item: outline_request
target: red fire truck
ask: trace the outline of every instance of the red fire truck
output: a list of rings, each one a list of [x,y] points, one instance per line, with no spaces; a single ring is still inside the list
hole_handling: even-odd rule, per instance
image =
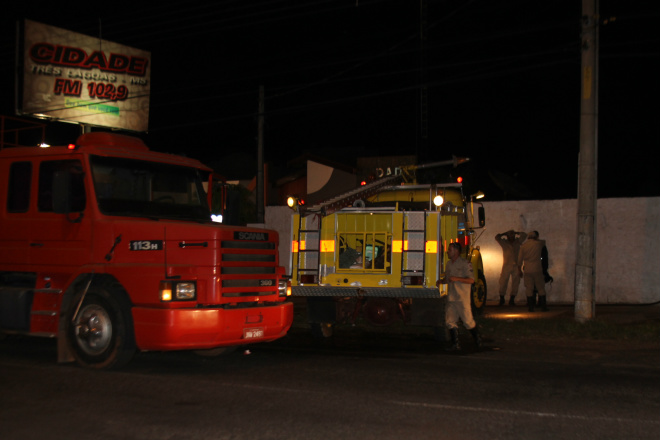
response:
[[[152,151],[138,138],[109,133],[94,132],[81,135],[73,145],[47,148],[15,147],[0,150],[0,332],[57,338],[59,362],[76,361],[85,367],[112,368],[126,364],[138,350],[194,350],[212,356],[242,345],[275,340],[285,335],[293,320],[293,304],[286,298],[291,289],[283,267],[279,266],[277,231],[220,225],[212,222],[204,181],[213,171],[196,160]]]

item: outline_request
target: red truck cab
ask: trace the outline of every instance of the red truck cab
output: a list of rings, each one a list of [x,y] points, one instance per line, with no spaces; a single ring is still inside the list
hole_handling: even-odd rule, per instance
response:
[[[58,338],[58,359],[96,368],[116,368],[128,362],[137,350],[196,350],[216,354],[230,347],[275,340],[285,335],[293,320],[293,304],[286,299],[291,287],[279,262],[277,232],[265,229],[227,226],[212,222],[203,184],[212,171],[194,159],[150,151],[140,139],[111,133],[96,132],[81,135],[74,145],[47,148],[25,147],[4,148],[0,153],[0,332]]]

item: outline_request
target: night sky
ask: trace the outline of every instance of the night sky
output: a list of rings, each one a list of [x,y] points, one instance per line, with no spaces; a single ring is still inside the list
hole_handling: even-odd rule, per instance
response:
[[[68,2],[65,10],[51,2],[21,2],[2,13],[1,71],[3,83],[0,114],[14,115],[15,20],[25,18],[152,52],[150,133],[140,135],[152,149],[188,155],[217,166],[228,178],[255,175],[258,93],[261,84],[265,89],[264,153],[274,179],[287,172],[287,161],[307,152],[354,166],[356,156],[417,155],[420,162],[447,160],[453,155],[471,157],[471,162],[453,174],[463,174],[468,190],[485,190],[488,200],[576,198],[579,143],[581,53],[580,48],[581,1],[427,0],[426,25],[421,26],[420,0],[368,0],[234,1],[140,2]],[[599,197],[660,196],[660,180],[655,152],[659,148],[660,3],[655,0],[601,0],[599,86]],[[68,143],[78,135],[79,127],[51,122],[48,129],[51,143]],[[420,84],[428,85],[427,125],[422,123]],[[427,31],[423,43],[420,37],[421,28]]]

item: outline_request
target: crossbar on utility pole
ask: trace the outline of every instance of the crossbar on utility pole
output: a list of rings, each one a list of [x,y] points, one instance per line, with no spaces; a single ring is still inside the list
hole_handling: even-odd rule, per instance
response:
[[[595,281],[597,198],[597,158],[598,110],[598,13],[596,4],[597,0],[582,0],[582,65],[579,166],[575,279],[575,319],[581,323],[593,318],[595,314]]]

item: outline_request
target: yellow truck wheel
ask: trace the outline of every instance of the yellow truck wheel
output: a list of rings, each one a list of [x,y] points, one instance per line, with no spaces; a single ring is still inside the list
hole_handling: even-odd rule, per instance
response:
[[[481,315],[485,308],[487,296],[487,289],[486,280],[484,275],[482,271],[478,271],[478,275],[475,279],[475,283],[472,285],[471,294],[471,302],[473,315]]]
[[[400,318],[396,301],[390,298],[369,298],[364,306],[364,311],[363,313],[366,320],[371,324],[375,326],[388,326]]]

